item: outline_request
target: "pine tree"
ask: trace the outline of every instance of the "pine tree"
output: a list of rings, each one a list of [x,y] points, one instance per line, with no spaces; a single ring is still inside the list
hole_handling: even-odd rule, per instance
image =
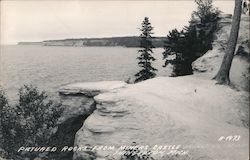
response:
[[[218,15],[220,12],[218,9],[213,6],[213,0],[195,0],[195,2],[198,6],[197,11],[194,11],[192,15],[192,20],[196,20],[198,19],[202,25],[203,24],[204,24],[217,21],[218,17]]]
[[[142,23],[142,28],[139,30],[143,32],[142,33],[140,36],[140,48],[142,48],[138,50],[139,55],[140,54],[137,58],[139,60],[138,65],[143,69],[136,74],[134,75],[138,78],[136,78],[135,82],[138,82],[152,78],[156,77],[156,73],[154,73],[158,70],[153,67],[152,66],[152,61],[153,61],[157,60],[150,54],[153,54],[153,50],[152,50],[154,47],[152,43],[152,37],[151,35],[153,34],[152,29],[153,31],[153,27],[152,27],[148,17],[145,17],[143,22]]]
[[[204,54],[209,50],[212,49],[212,43],[214,39],[214,34],[218,27],[218,23],[220,11],[213,7],[212,0],[195,0],[196,4],[198,5],[197,10],[192,13],[192,17],[190,23],[189,21],[189,26],[184,27],[180,32],[175,29],[168,33],[167,39],[164,46],[163,59],[166,59],[165,63],[163,67],[165,67],[170,63],[173,67],[172,76],[176,76],[189,75],[193,73],[192,66],[192,62]]]

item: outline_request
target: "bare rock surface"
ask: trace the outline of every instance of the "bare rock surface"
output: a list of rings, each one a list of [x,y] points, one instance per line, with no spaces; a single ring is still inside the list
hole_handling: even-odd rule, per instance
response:
[[[63,95],[77,95],[81,94],[86,96],[88,97],[92,97],[97,95],[100,93],[106,92],[110,90],[112,90],[118,88],[124,87],[126,84],[125,82],[121,81],[103,81],[101,82],[91,82],[79,83],[75,83],[64,86],[59,89],[59,93]]]
[[[229,37],[231,26],[231,17],[226,15],[223,15],[220,24],[221,29],[216,34],[217,38],[214,42],[213,47],[213,49],[209,51],[201,57],[196,60],[192,65],[195,74],[197,74],[202,73],[201,77],[210,78],[214,77],[215,75],[218,71],[224,55],[226,46],[227,45],[227,41]],[[232,83],[239,89],[241,90],[245,90],[249,91],[249,83],[248,83],[250,79],[249,74],[249,59],[250,55],[249,48],[249,40],[250,36],[249,32],[250,22],[249,16],[245,15],[242,15],[240,27],[239,37],[238,38],[236,50],[236,56],[234,57],[230,73]],[[237,54],[237,51],[240,46],[244,48],[245,55],[243,55]]]
[[[205,159],[227,159],[232,160],[248,158],[248,153],[246,149],[248,146],[248,130],[245,126],[244,122],[246,122],[248,117],[247,113],[248,105],[247,92],[241,91],[238,92],[226,86],[215,85],[215,81],[202,79],[193,76],[175,77],[159,77],[136,84],[126,86],[113,92],[111,91],[94,97],[97,103],[97,108],[92,115],[89,116],[80,130],[76,133],[75,142],[75,146],[86,146],[84,145],[97,146],[101,145],[108,146],[115,146],[114,150],[92,150],[91,154],[95,155],[95,158],[110,160],[112,159],[119,160],[121,155],[116,153],[120,146],[126,145],[128,146],[135,142],[139,145],[148,145],[152,147],[155,145],[181,145],[182,150],[188,151],[188,155],[181,155],[181,159],[188,159],[197,160],[205,157]],[[236,141],[217,140],[222,136],[229,136],[232,135],[240,135],[240,139]],[[156,160],[169,159],[168,150],[160,154],[154,154],[152,155]],[[74,159],[80,158],[87,159],[87,152],[81,151],[77,151],[74,155]]]

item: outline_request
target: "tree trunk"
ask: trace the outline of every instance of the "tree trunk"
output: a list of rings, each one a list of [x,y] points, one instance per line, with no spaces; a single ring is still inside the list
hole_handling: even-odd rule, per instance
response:
[[[234,16],[233,17],[231,30],[225,53],[222,63],[219,70],[217,74],[213,79],[217,80],[218,84],[230,84],[229,74],[236,47],[237,43],[238,36],[240,24],[241,16],[242,4],[242,0],[235,0]]]

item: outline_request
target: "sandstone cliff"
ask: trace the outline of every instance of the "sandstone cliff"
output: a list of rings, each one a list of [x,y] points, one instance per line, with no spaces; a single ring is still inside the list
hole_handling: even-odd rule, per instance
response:
[[[248,159],[249,137],[249,93],[245,91],[248,84],[247,78],[249,78],[249,40],[248,28],[249,26],[249,17],[242,17],[240,33],[238,44],[242,49],[238,49],[232,68],[231,75],[235,88],[231,88],[227,86],[217,85],[215,81],[211,80],[217,71],[222,59],[229,31],[231,21],[230,16],[225,16],[221,22],[221,28],[217,35],[217,39],[214,43],[213,50],[209,51],[203,56],[193,63],[194,75],[178,77],[159,77],[135,84],[125,84],[122,82],[109,82],[83,83],[73,84],[61,88],[60,93],[67,95],[82,94],[92,96],[96,104],[96,109],[86,120],[80,130],[76,133],[75,140],[75,146],[81,147],[88,146],[88,150],[76,150],[74,153],[74,159],[79,160],[79,159],[90,160],[94,159],[101,160],[120,160],[124,153],[124,149],[120,149],[121,146],[139,145],[141,151],[150,151],[150,156],[157,160],[239,160]],[[108,149],[103,149],[103,146],[111,147]],[[165,146],[164,150],[161,146]]]

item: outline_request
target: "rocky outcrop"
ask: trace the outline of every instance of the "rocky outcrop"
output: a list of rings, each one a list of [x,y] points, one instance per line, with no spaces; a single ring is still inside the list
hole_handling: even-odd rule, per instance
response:
[[[124,154],[124,148],[119,148],[122,146],[130,146],[135,143],[141,147],[140,150],[151,151],[150,156],[157,160],[193,160],[222,159],[235,160],[248,158],[248,150],[247,152],[249,138],[248,133],[249,122],[248,93],[242,90],[236,91],[226,86],[216,85],[211,79],[216,72],[223,56],[223,52],[229,32],[231,20],[228,15],[221,20],[221,29],[218,33],[213,49],[193,63],[193,67],[196,74],[189,76],[175,77],[160,77],[152,79],[139,83],[130,85],[118,82],[108,82],[84,83],[72,84],[61,88],[60,93],[66,95],[77,95],[82,94],[91,97],[92,95],[96,105],[96,109],[85,121],[83,126],[76,132],[74,146],[80,147],[89,146],[84,150],[75,150],[73,159],[78,160],[90,160],[94,159],[101,160],[119,160]],[[238,46],[242,45],[248,34],[240,33],[239,44]],[[247,19],[243,17],[241,31],[247,28]],[[239,76],[234,70],[231,75],[236,85],[240,82],[233,78]],[[247,66],[241,64],[242,70],[246,70]],[[245,53],[241,50],[240,54]]]
[[[213,44],[213,49],[209,51],[201,57],[196,60],[192,65],[193,70],[195,74],[206,73],[201,75],[212,78],[218,71],[224,55],[226,46],[227,45],[227,41],[229,37],[231,25],[231,21],[232,17],[229,15],[224,15],[221,20],[219,24],[220,24],[220,30],[216,34],[216,39]],[[249,90],[249,83],[248,83],[250,79],[249,74],[249,59],[250,55],[249,48],[250,45],[249,40],[249,28],[250,20],[248,15],[242,15],[240,27],[239,37],[238,39],[235,56],[232,65],[231,72],[230,70],[231,76],[231,81],[235,84],[238,89]]]
[[[217,86],[214,81],[202,79],[192,76],[187,76],[183,77],[159,77],[136,84],[131,85],[127,85],[121,88],[112,89],[105,92],[94,97],[96,104],[96,109],[85,121],[80,130],[76,133],[74,145],[80,147],[88,146],[90,150],[79,150],[74,152],[74,159],[79,159],[90,160],[94,159],[111,160],[120,160],[124,150],[119,148],[122,146],[131,146],[134,142],[141,146],[149,146],[149,150],[153,151],[152,157],[157,160],[167,159],[187,159],[191,160],[210,159],[227,159],[231,160],[247,158],[248,153],[243,149],[247,147],[248,135],[248,130],[245,126],[248,118],[247,112],[248,104],[246,92],[238,92],[225,86]],[[180,146],[174,151],[168,148],[164,150],[155,148],[155,145],[159,145],[167,146],[171,145]],[[218,140],[223,136],[227,137],[231,135],[235,136],[240,135],[240,138],[234,141],[224,140],[226,139]],[[110,149],[97,149],[98,146],[114,147]],[[168,154],[175,151],[184,154]],[[98,86],[102,86],[102,82],[97,82]],[[162,150],[161,154],[157,153]],[[84,87],[78,86],[82,89]]]
[[[81,83],[71,84],[61,88],[59,92],[63,95],[83,95],[88,97],[92,97],[95,104],[95,111],[86,119],[81,127],[75,135],[74,146],[78,147],[73,156],[73,160],[120,160],[123,155],[127,152],[124,147],[130,147],[135,144],[140,147],[140,151],[145,151],[156,160],[213,160],[220,159],[235,160],[248,158],[249,124],[249,93],[242,90],[237,91],[226,86],[214,84],[217,82],[210,80],[216,72],[221,62],[229,31],[231,21],[228,15],[221,20],[221,29],[218,33],[213,49],[193,63],[193,67],[195,71],[194,75],[178,77],[159,77],[141,82],[136,84],[126,84],[123,82],[109,82]],[[241,67],[240,72],[232,71],[231,75],[234,83],[240,86],[240,82],[236,78],[248,67],[239,62],[236,64]],[[242,45],[244,49],[236,54],[246,54],[244,43],[248,36],[245,32],[241,31],[238,46]],[[241,30],[246,29],[249,24],[246,18],[243,17]],[[238,60],[244,60],[242,56]],[[237,63],[236,57],[233,62]]]
[[[75,135],[77,131],[81,128],[85,120],[91,114],[92,114],[96,107],[94,100],[90,98],[83,96],[78,96],[62,95],[60,97],[62,104],[65,109],[63,113],[58,122],[58,128],[56,133],[51,139],[51,146],[55,146],[59,149],[55,152],[50,152],[48,156],[49,159],[53,159],[68,160],[72,159],[73,155],[73,151],[66,152],[62,152],[60,151],[63,147],[68,146],[74,146]]]
[[[101,93],[118,88],[125,87],[126,83],[121,81],[102,81],[102,83],[96,82],[79,83],[71,84],[64,86],[59,89],[59,94],[64,95],[84,95],[88,97],[93,97]]]
[[[93,97],[101,93],[112,91],[114,91],[117,89],[125,87],[127,83],[120,81],[102,81],[104,82],[79,83],[71,84],[64,86],[59,89],[60,96],[64,106],[65,110],[62,116],[59,120],[59,126],[58,130],[56,134],[53,138],[52,144],[57,146],[62,149],[64,146],[70,146],[68,147],[74,146],[75,137],[75,133],[80,129],[88,116],[93,113],[94,110],[96,110],[96,102]],[[65,159],[72,159],[73,155],[73,151],[69,152],[60,152],[60,150],[57,152],[49,154],[49,158],[60,158],[61,160]],[[98,132],[98,129],[95,129],[95,132]],[[103,127],[101,130],[105,130]]]

